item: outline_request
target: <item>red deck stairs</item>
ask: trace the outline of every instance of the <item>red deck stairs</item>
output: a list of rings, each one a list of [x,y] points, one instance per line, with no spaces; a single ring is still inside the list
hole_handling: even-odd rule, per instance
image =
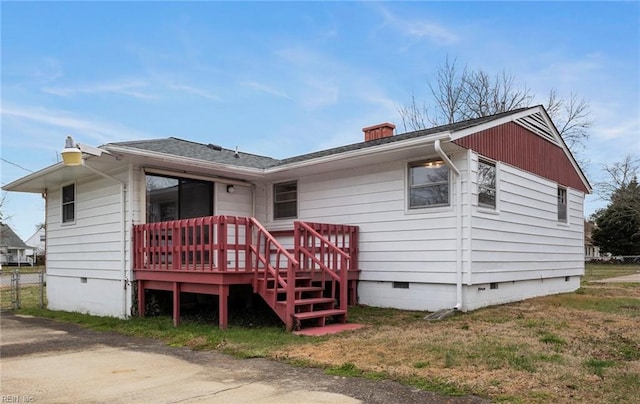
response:
[[[352,266],[352,256],[336,245],[346,245],[343,231],[329,232],[329,225],[295,222],[293,234],[294,250],[285,249],[275,237],[259,226],[257,242],[252,247],[256,259],[258,271],[253,284],[254,292],[259,294],[285,324],[288,330],[310,327],[323,327],[329,322],[347,323],[347,305],[349,301],[348,273]],[[346,237],[356,237],[354,231]]]

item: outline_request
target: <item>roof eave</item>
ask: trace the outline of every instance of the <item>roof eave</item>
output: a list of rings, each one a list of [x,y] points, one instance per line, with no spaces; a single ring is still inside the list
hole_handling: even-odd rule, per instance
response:
[[[386,153],[427,144],[435,142],[435,140],[450,140],[451,132],[446,131],[428,135],[426,136],[413,138],[359,149],[309,159],[270,167],[265,169],[265,174],[271,174],[289,170],[297,169],[319,164],[328,163],[363,157],[374,154]]]
[[[39,189],[29,187],[29,183],[39,179],[50,174],[57,172],[65,168],[64,162],[60,162],[35,172],[23,177],[17,179],[6,185],[1,188],[5,191],[16,192],[24,192],[37,193],[46,191],[45,190],[40,187],[36,187]]]
[[[253,176],[257,178],[262,177],[264,170],[259,168],[246,167],[213,162],[195,158],[172,155],[166,153],[150,151],[133,148],[129,148],[125,146],[106,145],[107,150],[118,154],[145,157],[177,165],[189,163],[191,167],[227,173],[231,174],[236,173],[240,173],[249,176]]]

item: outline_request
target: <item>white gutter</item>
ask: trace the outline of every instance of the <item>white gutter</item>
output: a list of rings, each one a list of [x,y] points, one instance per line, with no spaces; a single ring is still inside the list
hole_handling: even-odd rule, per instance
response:
[[[373,153],[377,154],[415,148],[425,144],[429,144],[435,140],[446,139],[447,141],[450,137],[449,131],[431,135],[419,137],[412,139],[388,143],[377,146],[371,146],[346,152],[342,152],[314,158],[307,159],[287,164],[278,165],[264,170],[264,174],[270,174],[325,163],[335,162],[337,161],[369,156]]]
[[[434,143],[434,148],[435,150],[445,163],[456,175],[456,202],[457,206],[456,223],[456,303],[454,307],[455,311],[461,309],[462,305],[462,185],[461,174],[459,170],[444,152],[441,147],[440,139],[436,139]]]
[[[86,160],[83,158],[83,166],[93,172],[105,178],[110,179],[120,184],[120,190],[121,200],[120,202],[121,218],[122,227],[121,232],[121,278],[120,280],[122,289],[122,311],[121,309],[122,318],[127,318],[127,285],[128,281],[127,279],[126,240],[126,209],[125,209],[127,185],[125,181],[111,175],[105,173],[87,164]]]
[[[307,159],[286,164],[281,164],[276,166],[263,169],[209,162],[193,158],[175,156],[163,153],[112,145],[105,146],[107,150],[116,154],[128,154],[134,156],[153,158],[158,160],[177,164],[188,164],[192,167],[202,168],[208,170],[216,170],[230,173],[233,175],[241,174],[250,175],[257,178],[262,178],[266,175],[319,164],[339,161],[368,156],[374,152],[377,154],[382,153],[414,148],[421,145],[428,144],[436,140],[450,138],[450,131],[439,133],[396,142],[386,143],[378,146],[374,146]]]

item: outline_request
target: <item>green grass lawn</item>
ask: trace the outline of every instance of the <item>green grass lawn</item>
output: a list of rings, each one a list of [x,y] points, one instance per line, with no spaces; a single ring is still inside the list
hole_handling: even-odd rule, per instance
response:
[[[587,263],[585,266],[585,275],[582,280],[583,282],[587,282],[609,278],[634,274],[640,273],[640,265],[636,264],[599,264]]]

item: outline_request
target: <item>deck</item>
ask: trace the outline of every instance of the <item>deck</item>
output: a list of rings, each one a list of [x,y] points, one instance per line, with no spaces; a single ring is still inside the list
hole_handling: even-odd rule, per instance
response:
[[[217,295],[219,300],[219,327],[227,328],[229,287],[233,285],[251,285],[254,293],[259,294],[281,319],[289,330],[306,326],[324,326],[328,320],[347,322],[347,305],[356,303],[356,286],[359,275],[358,264],[358,226],[312,223],[296,221],[292,229],[270,233],[255,218],[230,216],[212,216],[139,225],[134,226],[134,271],[138,289],[139,315],[144,316],[145,290],[165,290],[173,293],[173,323],[178,326],[180,318],[180,292],[186,292]]]

